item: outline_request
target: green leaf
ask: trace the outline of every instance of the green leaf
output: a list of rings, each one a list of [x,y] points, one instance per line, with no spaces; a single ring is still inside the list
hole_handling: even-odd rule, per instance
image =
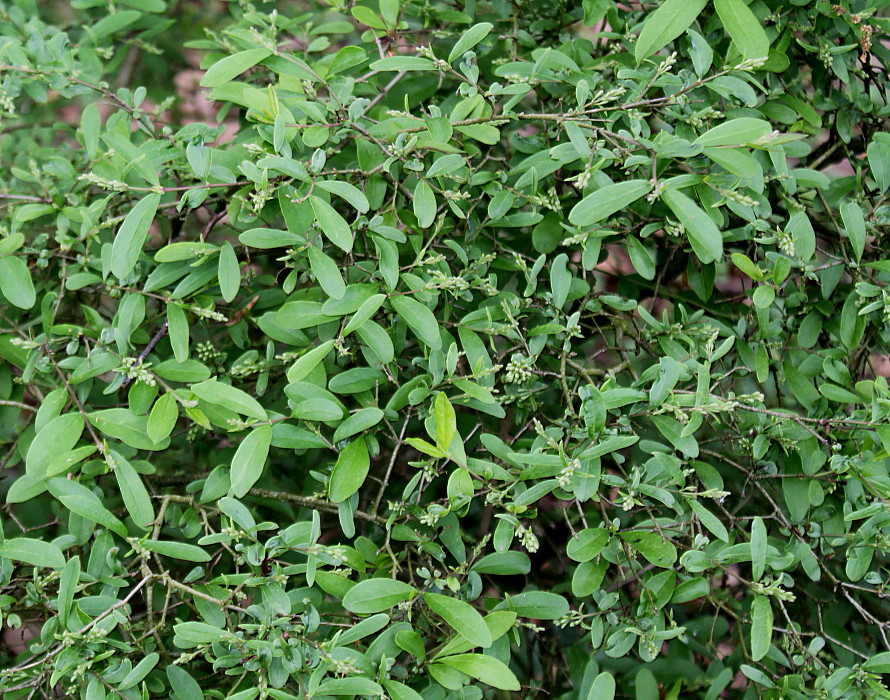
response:
[[[91,26],[91,34],[99,40],[112,35],[122,30],[137,21],[142,17],[142,13],[134,10],[124,10],[107,15]]]
[[[53,206],[48,204],[34,203],[19,205],[14,211],[13,220],[18,223],[24,223],[32,221],[51,214],[54,210]]]
[[[0,257],[0,290],[9,302],[20,309],[29,309],[33,307],[36,301],[36,294],[27,264],[19,258],[11,255]]]
[[[204,700],[204,695],[198,682],[184,669],[180,666],[166,665],[165,672],[176,700]]]
[[[328,296],[335,299],[340,299],[346,294],[346,286],[335,262],[329,257],[321,251],[313,246],[310,246],[307,251],[312,272],[315,276],[317,281]]]
[[[152,652],[144,658],[132,669],[118,686],[118,690],[123,691],[134,687],[140,683],[151,671],[157,664],[160,658],[158,653]]]
[[[122,456],[115,452],[110,452],[115,464],[114,474],[122,497],[127,510],[136,526],[144,530],[149,530],[155,519],[155,514],[150,496],[139,475],[131,465]]]
[[[506,551],[504,552],[495,552],[479,558],[470,569],[480,574],[505,575],[527,575],[531,569],[531,563],[527,553],[516,551]]]
[[[648,15],[634,49],[635,59],[638,65],[646,58],[683,34],[692,24],[707,4],[707,0],[667,0],[654,11]]]
[[[862,399],[856,394],[846,389],[830,383],[824,382],[818,386],[819,392],[825,397],[834,402],[844,404],[857,404],[862,402]]]
[[[177,304],[171,302],[166,305],[167,314],[168,332],[175,359],[181,363],[185,362],[189,357],[190,334],[188,320],[185,311]]]
[[[384,679],[382,682],[391,700],[423,700],[423,696],[408,686],[397,681]]]
[[[90,103],[84,107],[81,116],[81,129],[83,136],[83,143],[88,156],[91,160],[95,158],[99,143],[99,137],[101,129],[101,118],[98,107],[95,103]]]
[[[368,408],[360,409],[351,415],[338,426],[334,434],[333,438],[334,444],[361,432],[365,431],[378,424],[384,417],[384,412],[380,409],[376,407],[370,407]]]
[[[393,579],[375,578],[359,582],[348,591],[343,599],[343,606],[351,612],[358,614],[371,614],[388,610],[400,603],[410,600],[417,592],[415,588],[406,583]]]
[[[694,143],[703,147],[721,147],[753,143],[763,138],[772,132],[772,125],[765,120],[748,117],[740,117],[722,123],[712,128],[695,139]]]
[[[301,235],[284,230],[261,228],[255,228],[244,232],[239,235],[239,242],[248,247],[260,249],[271,249],[282,247],[305,245],[307,244],[306,239]]]
[[[206,256],[218,251],[218,247],[214,245],[207,243],[188,241],[182,241],[167,245],[157,251],[154,256],[155,262],[175,262],[194,259]]]
[[[773,614],[770,601],[767,596],[755,595],[751,610],[752,627],[751,632],[751,656],[754,661],[758,661],[767,655],[771,643],[773,628]]]
[[[149,229],[155,217],[161,198],[161,194],[150,194],[141,199],[130,211],[125,218],[114,239],[111,255],[111,271],[119,279],[125,279],[134,268],[144,247],[148,234]]]
[[[232,460],[231,475],[231,484],[232,492],[238,499],[246,495],[263,473],[271,442],[272,432],[271,426],[264,425],[252,430],[248,436],[241,442]]]
[[[890,673],[890,652],[881,652],[872,656],[862,663],[862,668],[872,673],[883,674]]]
[[[882,192],[886,192],[890,187],[890,144],[883,141],[874,141],[867,147],[867,157],[871,175]]]
[[[423,180],[419,180],[415,188],[413,195],[413,210],[416,217],[421,228],[429,228],[435,220],[437,207],[435,194],[429,184]]]
[[[763,671],[746,664],[741,664],[739,668],[745,676],[758,685],[771,689],[775,687],[768,677]]]
[[[61,575],[58,592],[57,603],[59,614],[59,620],[62,627],[66,629],[71,629],[69,626],[69,619],[74,599],[80,579],[81,568],[80,557],[75,555],[68,560]]]
[[[733,42],[745,59],[766,58],[769,53],[769,40],[759,20],[742,0],[714,0],[715,9]]]
[[[775,299],[775,290],[772,286],[764,284],[758,287],[755,290],[752,296],[752,302],[756,308],[765,309],[771,306]]]
[[[437,459],[445,458],[448,454],[436,446],[420,438],[407,438],[406,442],[419,451]]]
[[[341,333],[342,337],[346,337],[352,332],[363,325],[367,321],[373,317],[386,299],[385,294],[375,294],[364,301],[351,318]]]
[[[25,242],[25,238],[23,234],[19,232],[15,233],[12,233],[3,238],[0,238],[0,257],[10,255],[22,248]]]
[[[584,16],[583,22],[585,26],[592,27],[598,24],[604,18],[608,11],[613,5],[612,0],[583,0],[582,4],[583,8]]]
[[[681,583],[675,588],[671,598],[671,603],[676,604],[681,604],[702,598],[710,593],[710,586],[707,578],[701,577],[687,580]]]
[[[682,435],[683,427],[680,423],[670,416],[664,415],[652,415],[651,420],[661,434],[677,449],[681,451],[685,456],[696,458],[699,454],[699,446],[697,441],[693,435]]]
[[[439,392],[434,402],[434,415],[436,430],[436,438],[437,446],[442,450],[447,453],[454,437],[457,433],[456,416],[454,409],[444,392]]]
[[[348,444],[340,453],[331,473],[329,491],[329,500],[334,503],[339,503],[347,499],[359,490],[366,478],[370,467],[370,460],[366,442],[362,436]]]
[[[240,268],[237,257],[231,243],[225,241],[220,249],[218,264],[218,279],[222,296],[225,301],[230,303],[234,300],[238,293],[241,283]]]
[[[810,260],[815,253],[816,247],[816,236],[811,221],[805,212],[801,211],[793,215],[786,226],[786,233],[792,237],[796,254],[800,258],[805,261]]]
[[[613,676],[607,672],[602,672],[594,679],[587,696],[587,700],[614,700],[616,689],[616,684]]]
[[[864,250],[866,239],[866,229],[864,216],[861,207],[853,201],[846,201],[840,205],[840,212],[847,235],[850,240],[856,259],[857,263],[861,261]]]
[[[256,65],[271,55],[271,51],[265,48],[254,48],[231,55],[219,60],[210,67],[200,81],[200,86],[212,88],[224,85]]]
[[[572,276],[567,267],[568,261],[568,257],[565,253],[561,253],[552,261],[550,269],[550,282],[553,304],[556,309],[562,309],[566,301],[571,288]]]
[[[452,63],[487,37],[493,28],[492,23],[484,22],[475,25],[466,31],[454,45],[447,59],[448,63]]]
[[[625,244],[629,257],[634,268],[639,275],[645,279],[652,280],[655,278],[656,270],[655,260],[651,252],[634,236],[628,236],[625,240]]]
[[[328,67],[328,76],[331,76],[354,67],[362,64],[367,58],[367,52],[360,47],[354,46],[345,46],[337,52],[333,59]]]
[[[439,332],[439,325],[435,316],[429,308],[409,296],[398,295],[389,298],[391,305],[400,318],[402,318],[422,342],[433,350],[441,350],[441,338]]]
[[[47,487],[50,492],[60,503],[71,511],[90,521],[104,526],[122,537],[127,537],[127,530],[123,523],[104,507],[98,497],[91,491],[79,483],[63,478],[51,478],[46,481]]]
[[[58,416],[50,421],[36,434],[29,447],[25,457],[26,473],[34,478],[41,479],[46,476],[47,468],[56,456],[70,451],[79,441],[85,426],[84,420],[79,411]]]
[[[493,657],[480,654],[460,654],[438,658],[437,662],[452,668],[495,688],[506,691],[520,691],[520,683],[508,666]]]
[[[248,508],[234,498],[225,497],[220,499],[217,503],[221,511],[229,517],[241,527],[245,531],[251,531],[256,527],[256,523]]]
[[[597,557],[611,537],[609,531],[602,528],[586,528],[578,533],[569,540],[566,553],[569,558],[577,562],[587,562]]]
[[[443,595],[428,592],[423,594],[424,600],[431,609],[442,618],[456,631],[463,637],[476,646],[487,648],[492,645],[492,637],[483,617],[470,605],[458,599]]]
[[[495,610],[508,610],[516,613],[518,617],[523,617],[541,620],[556,620],[569,613],[569,605],[567,600],[561,595],[545,591],[529,591],[508,597],[496,606]],[[478,566],[475,571],[480,571]]]
[[[750,181],[763,180],[763,169],[755,157],[746,148],[718,147],[707,147],[702,150],[707,157],[730,172],[738,175]]]
[[[312,195],[309,200],[319,226],[324,234],[331,242],[347,253],[352,252],[353,242],[353,234],[349,224],[330,204],[316,196]]]
[[[651,191],[652,186],[648,180],[629,180],[608,185],[585,197],[573,207],[569,214],[569,221],[573,224],[580,226],[590,226],[622,210]]]
[[[287,378],[289,382],[294,383],[301,381],[311,373],[324,359],[330,352],[334,345],[334,340],[328,340],[309,351],[296,360],[296,361],[287,372]]]
[[[324,680],[313,694],[315,696],[347,696],[354,697],[359,695],[364,696],[379,696],[383,695],[383,687],[374,681],[367,678],[359,677],[346,677],[344,678],[331,678]]]
[[[268,414],[258,401],[245,392],[222,382],[214,379],[191,385],[191,391],[200,399],[209,403],[223,406],[244,415],[261,420],[268,420]]]
[[[20,537],[5,540],[0,545],[0,557],[22,562],[31,566],[47,568],[61,569],[66,566],[65,558],[61,550],[53,544],[36,539]]]
[[[767,542],[767,534],[765,525],[761,517],[758,516],[753,519],[751,526],[751,542],[750,542],[752,562],[752,577],[754,581],[759,581],[763,575],[766,564]]]
[[[655,532],[638,531],[620,532],[620,537],[652,564],[661,568],[671,568],[676,562],[678,557],[676,548],[671,542]]]
[[[155,403],[150,413],[146,428],[147,437],[154,442],[159,442],[169,437],[177,422],[179,415],[179,409],[175,396],[171,393],[164,393]]]
[[[433,71],[437,70],[434,62],[428,59],[414,56],[393,56],[383,58],[370,64],[371,70],[379,71],[383,72],[388,71]]]
[[[697,499],[688,499],[688,503],[693,511],[699,519],[700,523],[719,539],[727,543],[729,542],[729,534],[722,522],[702,504]]]
[[[184,542],[168,540],[163,540],[145,539],[139,544],[144,548],[155,553],[165,556],[185,561],[197,563],[202,563],[210,561],[211,557],[205,550],[198,546]]]
[[[315,185],[319,188],[337,195],[345,200],[358,211],[363,214],[369,212],[370,206],[367,198],[363,192],[356,187],[348,183],[340,181],[322,180],[316,180]]]
[[[489,145],[494,145],[499,143],[501,137],[500,132],[496,127],[486,124],[474,124],[476,125],[454,126],[455,130],[473,139]]]
[[[662,199],[677,217],[685,228],[693,250],[695,254],[702,263],[709,263],[721,260],[723,256],[723,241],[721,233],[712,219],[690,198],[678,190],[668,189],[662,193]]]
[[[445,117],[426,117],[425,123],[434,141],[441,144],[446,144],[451,140],[453,133],[453,127],[450,121]],[[442,159],[438,159],[427,173],[432,178],[432,168],[436,167]],[[460,156],[458,156],[462,165],[464,161]]]
[[[745,255],[741,253],[734,253],[730,256],[732,261],[738,269],[755,281],[761,281],[764,279],[764,275],[758,266]]]
[[[229,634],[224,630],[209,624],[195,621],[176,624],[174,630],[175,634],[185,640],[197,644],[212,643],[220,641]]]

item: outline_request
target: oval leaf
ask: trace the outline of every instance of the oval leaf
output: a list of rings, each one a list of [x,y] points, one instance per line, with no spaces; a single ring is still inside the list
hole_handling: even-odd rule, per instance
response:
[[[492,638],[484,619],[471,605],[451,597],[434,593],[424,593],[423,597],[428,606],[463,637],[475,645],[485,648],[491,647]]]
[[[161,194],[150,194],[139,201],[127,215],[116,235],[112,246],[111,259],[111,272],[120,279],[127,277],[135,266],[142,251],[161,199]]]
[[[396,312],[407,324],[422,342],[433,350],[441,350],[441,338],[439,332],[439,325],[433,312],[427,307],[416,300],[407,296],[401,295],[390,298],[390,303]]]
[[[29,309],[33,307],[36,301],[36,294],[27,264],[18,257],[10,255],[0,258],[0,290],[9,302],[20,309]]]
[[[689,28],[707,4],[707,0],[667,0],[647,17],[634,49],[635,60],[639,64],[646,58],[677,38]]]
[[[329,498],[334,504],[344,501],[358,491],[366,479],[370,465],[370,460],[365,439],[360,437],[350,443],[340,453],[331,473],[329,492]]]
[[[662,198],[684,226],[694,252],[701,262],[708,263],[720,260],[723,256],[723,239],[720,231],[712,219],[690,198],[677,190],[667,189],[662,194]]]
[[[646,194],[652,189],[652,185],[646,180],[630,180],[608,185],[585,197],[568,213],[570,222],[579,226],[588,226],[596,223],[625,208]]]
[[[232,461],[231,476],[231,486],[233,494],[239,498],[243,497],[253,486],[263,473],[271,442],[272,432],[271,426],[265,425],[253,430],[240,444]]]
[[[61,569],[65,567],[66,563],[64,555],[58,547],[50,543],[35,539],[22,537],[18,538],[8,539],[0,543],[0,557],[22,562],[29,565],[37,567]]]
[[[417,593],[416,589],[408,584],[397,580],[376,578],[359,582],[348,591],[343,599],[343,604],[346,609],[357,614],[371,614],[384,611],[410,599]]]

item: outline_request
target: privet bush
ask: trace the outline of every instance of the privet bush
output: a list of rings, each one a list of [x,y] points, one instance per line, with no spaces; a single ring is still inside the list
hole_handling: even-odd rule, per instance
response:
[[[890,698],[880,676],[889,670],[890,389],[884,378],[890,333],[890,259],[886,258],[890,161],[883,0],[668,0],[656,6],[616,2],[336,0],[325,6],[80,0],[41,9],[31,0],[0,5],[2,99],[0,401],[4,501],[0,572],[3,698],[240,698],[388,697],[394,700],[506,698]],[[201,57],[201,78],[220,122],[188,123],[172,84],[184,61],[183,45]]]

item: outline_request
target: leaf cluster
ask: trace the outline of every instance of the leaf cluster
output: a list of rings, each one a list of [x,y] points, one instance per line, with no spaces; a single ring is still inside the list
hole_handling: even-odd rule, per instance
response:
[[[882,676],[889,672],[890,450],[890,260],[887,256],[890,155],[885,0],[666,0],[655,4],[573,1],[332,0],[307,11],[305,3],[183,3],[148,0],[54,2],[0,1],[0,551],[0,693],[5,698],[147,699],[371,697],[441,700],[545,696],[565,699],[890,698]],[[189,55],[201,56],[195,81],[217,117],[195,121],[179,88]]]

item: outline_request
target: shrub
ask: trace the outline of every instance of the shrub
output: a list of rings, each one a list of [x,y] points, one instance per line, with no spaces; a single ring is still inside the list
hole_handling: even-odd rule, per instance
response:
[[[885,258],[890,170],[886,69],[889,63],[881,1],[667,0],[656,7],[616,2],[340,0],[304,13],[301,4],[213,4],[128,0],[50,6],[19,0],[0,7],[2,98],[0,402],[4,506],[0,567],[4,698],[296,698],[385,695],[396,700],[497,697],[634,698],[890,698],[880,675],[890,671],[888,580],[890,402],[887,375],[890,262]],[[190,54],[198,52],[215,119],[195,120],[197,96],[174,91]]]

